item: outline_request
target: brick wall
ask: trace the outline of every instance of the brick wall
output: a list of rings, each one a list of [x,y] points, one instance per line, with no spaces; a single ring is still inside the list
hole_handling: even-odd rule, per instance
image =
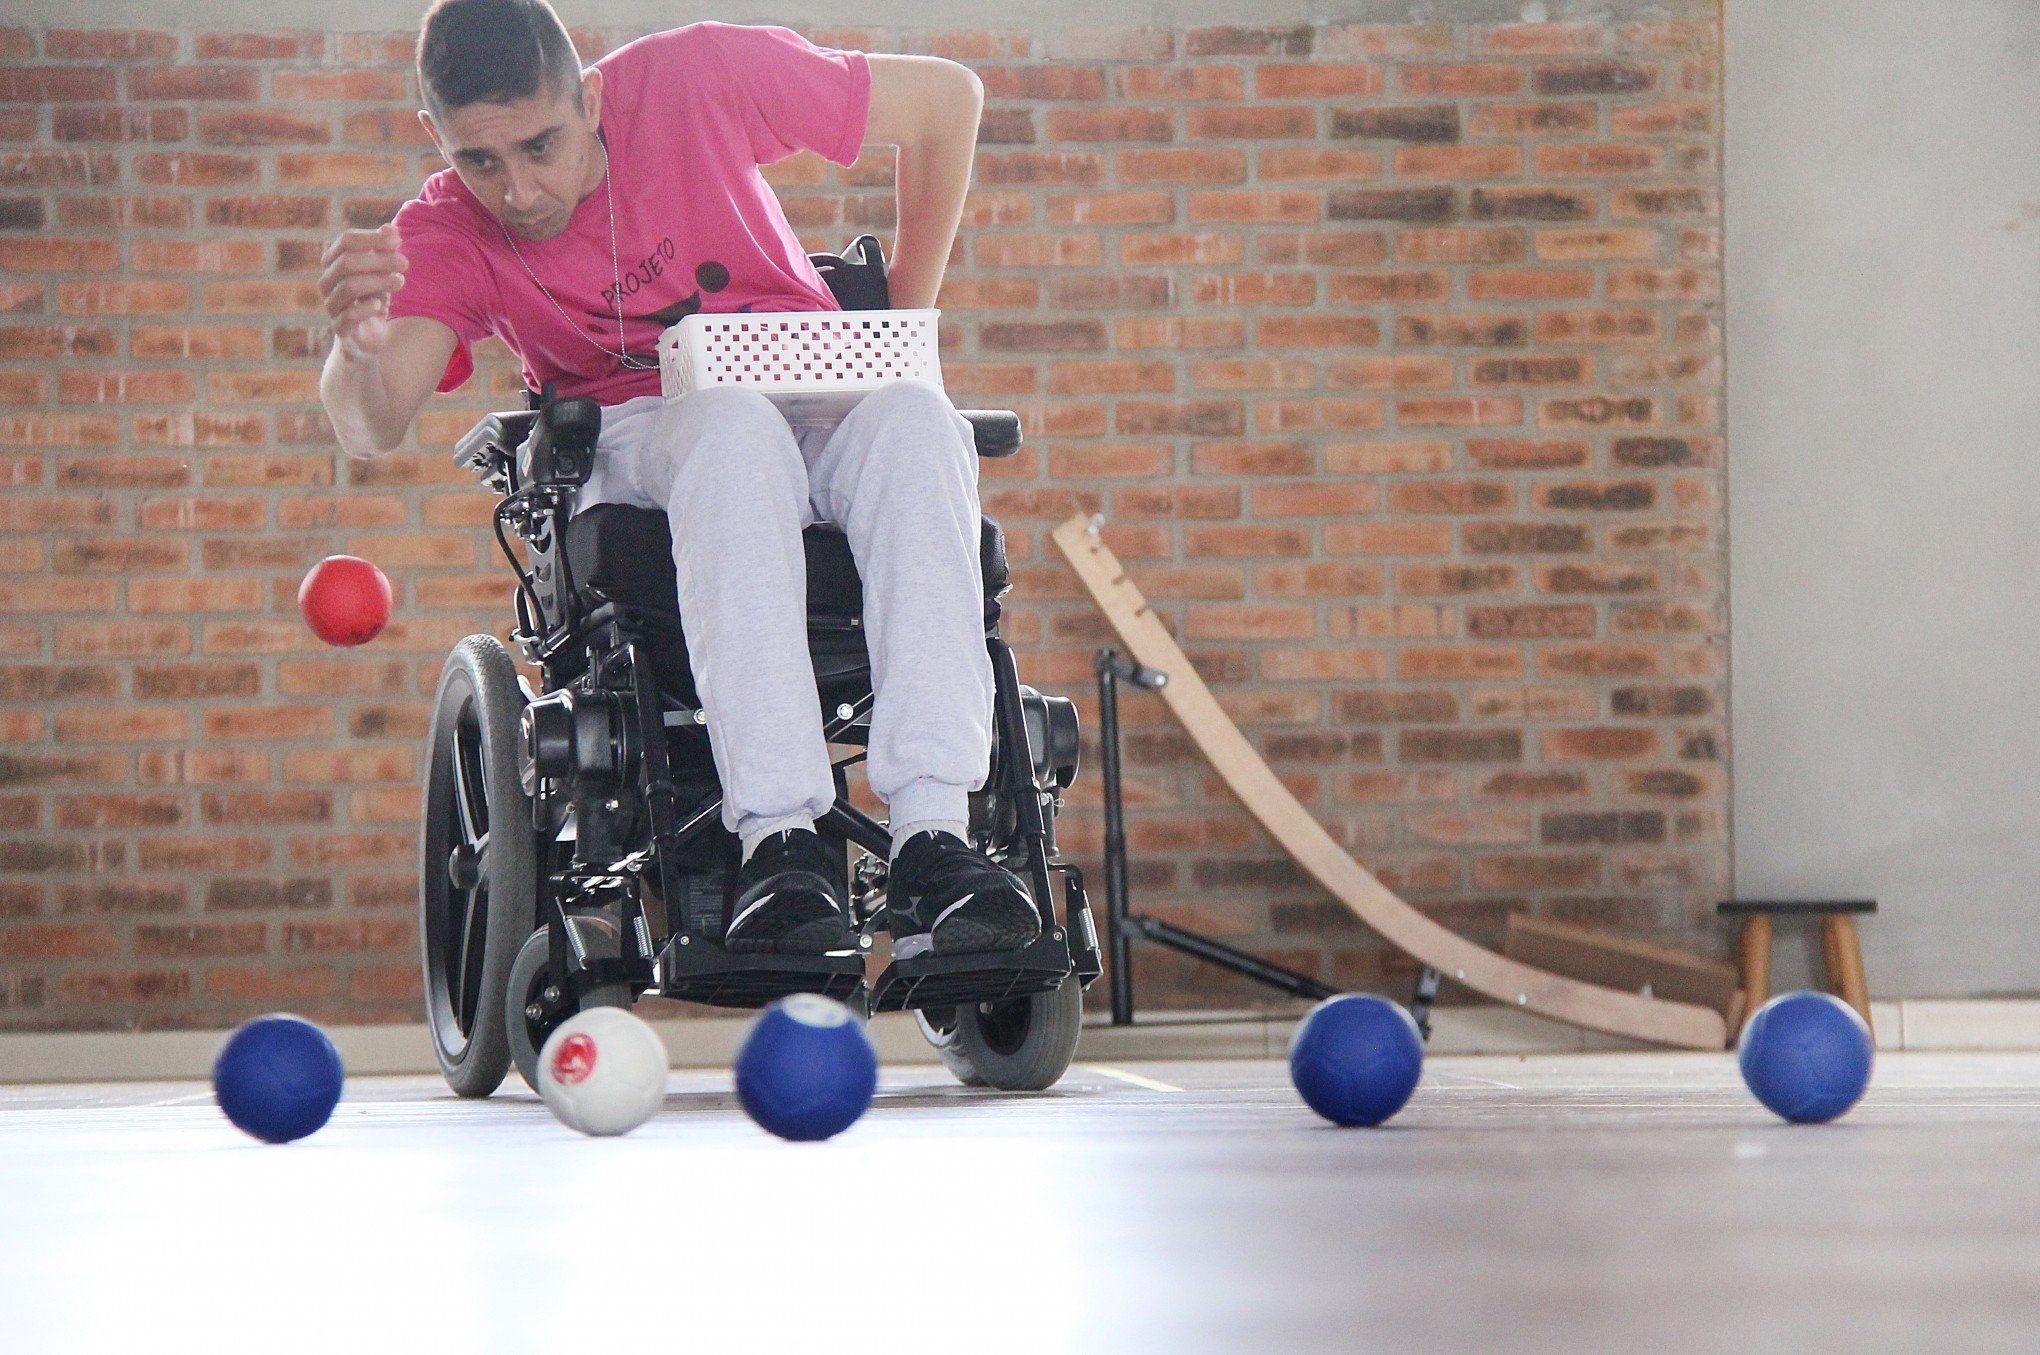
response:
[[[979,70],[989,93],[974,194],[945,292],[945,372],[958,400],[1023,410],[1030,447],[984,469],[985,506],[1006,524],[1018,591],[1010,625],[1027,681],[1078,698],[1094,728],[1089,661],[1107,631],[1046,547],[1045,530],[1073,509],[1107,513],[1107,537],[1260,750],[1323,823],[1388,882],[1449,924],[1490,941],[1515,907],[1701,941],[1726,869],[1717,23],[1713,21],[1134,30],[1083,34],[819,32],[825,43],[952,55]],[[500,353],[423,416],[412,450],[366,465],[337,453],[317,405],[317,254],[339,227],[381,223],[435,162],[413,120],[407,36],[0,29],[0,733],[0,1027],[212,1026],[282,1005],[340,1021],[416,1019],[415,834],[426,702],[447,648],[473,630],[507,631],[509,582],[484,528],[492,500],[453,469],[445,449],[479,412],[513,402],[517,375]],[[1151,698],[1125,702],[1137,903],[1347,985],[1399,981],[1409,972],[1302,877],[1234,803]],[[320,650],[294,615],[302,570],[334,551],[371,556],[390,573],[401,607],[386,636],[356,653]],[[876,155],[845,172],[804,157],[771,173],[811,249],[890,227],[890,163]],[[1226,977],[1143,951],[1144,1002],[1231,1006],[1262,999]],[[1066,845],[1093,863],[1101,837],[1094,755],[1065,824]],[[630,35],[579,34],[591,55]]]

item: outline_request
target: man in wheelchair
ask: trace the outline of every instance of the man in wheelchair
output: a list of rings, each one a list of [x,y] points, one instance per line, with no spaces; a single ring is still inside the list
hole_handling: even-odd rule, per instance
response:
[[[320,390],[342,448],[360,458],[395,449],[431,392],[455,389],[472,374],[471,344],[494,333],[519,355],[527,388],[547,393],[548,411],[519,425],[527,480],[535,446],[568,447],[577,425],[594,443],[552,502],[579,527],[636,510],[663,513],[684,640],[682,672],[657,674],[658,704],[675,736],[705,732],[736,857],[716,937],[673,934],[667,945],[699,941],[779,976],[761,986],[703,989],[641,966],[631,987],[714,1001],[758,1001],[784,990],[842,991],[819,978],[854,968],[866,923],[846,893],[845,839],[885,856],[883,917],[896,967],[921,957],[1004,956],[1030,951],[1052,927],[1041,808],[1019,814],[1036,827],[1029,880],[972,843],[973,794],[986,788],[1003,707],[987,563],[997,529],[980,515],[974,425],[930,382],[885,385],[832,425],[795,426],[762,394],[722,387],[662,400],[656,340],[691,312],[838,310],[841,290],[860,308],[933,306],[967,191],[983,89],[971,71],[948,61],[821,49],[787,29],[701,23],[634,41],[584,70],[546,0],[438,0],[425,16],[418,49],[423,123],[448,164],[383,229],[347,231],[328,248],[321,288],[336,333]],[[759,167],[806,149],[848,166],[868,143],[898,146],[898,226],[893,263],[806,256]],[[869,695],[825,720],[810,605],[814,524],[836,524],[853,557]],[[448,942],[440,981],[461,1039],[487,1033],[504,948],[477,941],[471,917]],[[541,908],[523,927],[553,925],[541,990],[556,1015],[562,976],[586,946],[563,909],[546,914],[544,879],[565,879],[540,845]],[[639,750],[654,847],[669,856],[700,827],[674,814],[664,748]],[[870,786],[889,808],[884,841],[847,805],[828,744],[862,737]],[[504,824],[478,830],[479,804],[448,851],[456,887],[502,865]],[[518,570],[524,632],[548,631],[539,578],[563,563]],[[575,865],[593,868],[599,814],[621,802],[579,797]],[[524,485],[508,473],[489,482],[516,494],[528,543],[549,546]],[[581,635],[579,656],[556,652],[547,677],[602,667]],[[589,962],[568,1002],[633,971]],[[488,1068],[456,1079],[444,1039],[441,1060],[459,1089],[487,1094]],[[543,806],[546,769],[526,754],[523,789]],[[1074,709],[1057,735],[1074,775]],[[649,874],[670,895],[679,876],[661,860]],[[523,719],[527,745],[543,743],[534,708]],[[435,1000],[434,944],[427,936],[428,1005]],[[972,998],[968,984],[923,993]]]

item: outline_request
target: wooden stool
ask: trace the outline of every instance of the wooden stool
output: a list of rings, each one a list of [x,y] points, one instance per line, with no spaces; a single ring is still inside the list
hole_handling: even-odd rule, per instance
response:
[[[1876,913],[1875,900],[1729,900],[1717,904],[1718,915],[1742,917],[1739,951],[1745,996],[1744,1013],[1753,1013],[1768,997],[1773,918],[1820,919],[1827,990],[1852,1005],[1868,1024],[1871,1018],[1855,915]]]

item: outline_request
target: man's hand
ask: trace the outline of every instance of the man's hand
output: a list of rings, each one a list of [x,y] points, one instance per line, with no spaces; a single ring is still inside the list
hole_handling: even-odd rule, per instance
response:
[[[373,230],[349,229],[332,242],[321,257],[324,270],[319,281],[323,302],[333,322],[336,343],[346,356],[358,360],[382,354],[389,345],[388,305],[391,294],[402,286],[409,260],[400,252],[400,238],[393,222]]]
[[[351,456],[363,459],[395,449],[433,389],[457,345],[457,336],[444,322],[419,315],[389,319],[389,297],[402,286],[409,261],[402,253],[394,224],[374,230],[348,230],[326,249],[319,289],[336,336],[321,379],[321,398],[341,447]]]

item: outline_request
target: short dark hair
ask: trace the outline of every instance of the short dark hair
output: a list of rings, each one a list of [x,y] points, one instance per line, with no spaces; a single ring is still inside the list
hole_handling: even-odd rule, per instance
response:
[[[424,17],[416,52],[421,93],[428,109],[438,116],[477,103],[508,103],[533,96],[544,89],[567,95],[577,89],[582,65],[565,28],[547,0],[436,0]]]

